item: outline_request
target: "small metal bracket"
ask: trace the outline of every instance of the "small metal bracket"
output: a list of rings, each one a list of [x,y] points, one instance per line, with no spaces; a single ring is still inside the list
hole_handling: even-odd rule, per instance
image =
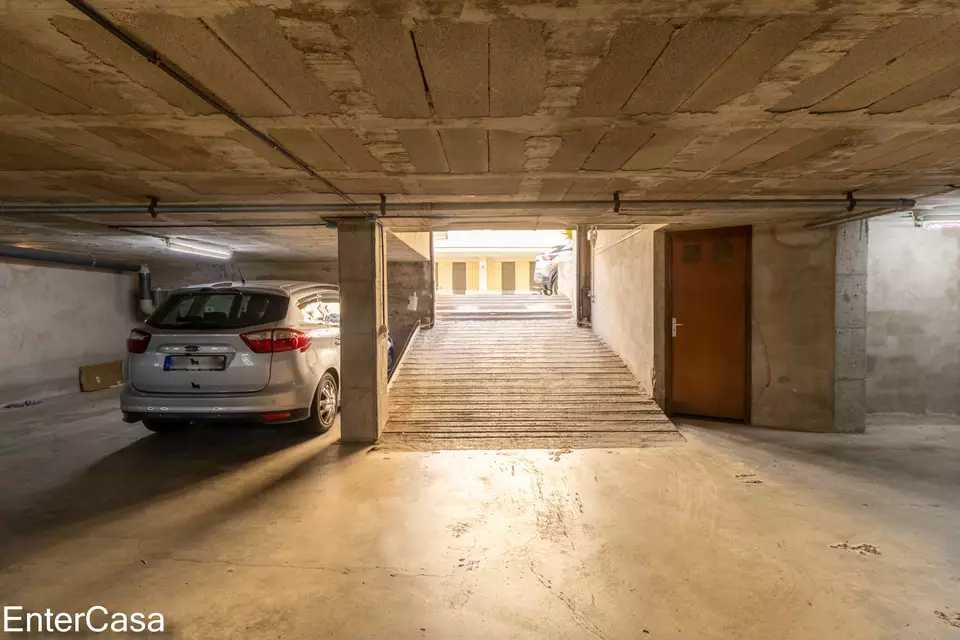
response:
[[[619,213],[621,208],[620,195],[620,191],[615,191],[613,195],[614,205],[614,213]]]
[[[386,217],[386,197],[384,193],[380,193],[380,217]]]
[[[158,215],[156,211],[156,207],[158,204],[158,198],[154,196],[149,196],[148,214],[149,213],[152,219],[156,219]]]
[[[857,204],[857,202],[853,194],[853,191],[849,191],[846,193],[846,197],[848,204],[846,209],[849,213],[853,211]]]

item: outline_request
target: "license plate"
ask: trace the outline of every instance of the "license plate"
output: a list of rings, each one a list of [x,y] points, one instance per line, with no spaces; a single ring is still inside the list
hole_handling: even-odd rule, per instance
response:
[[[165,356],[163,371],[224,371],[226,363],[226,356],[219,355],[211,356],[171,356]]]

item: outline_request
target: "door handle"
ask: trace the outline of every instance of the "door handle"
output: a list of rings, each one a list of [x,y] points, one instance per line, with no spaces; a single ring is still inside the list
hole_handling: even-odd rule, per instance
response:
[[[680,323],[677,323],[676,317],[672,318],[671,329],[672,337],[676,338],[677,334],[677,327],[682,326],[684,325]]]

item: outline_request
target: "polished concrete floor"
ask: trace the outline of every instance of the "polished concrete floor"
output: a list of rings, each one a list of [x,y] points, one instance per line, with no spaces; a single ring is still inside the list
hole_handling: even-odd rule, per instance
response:
[[[0,601],[33,610],[78,611],[96,604],[118,612],[163,612],[170,638],[613,638],[798,639],[960,638],[960,423],[872,422],[866,435],[814,435],[734,427],[681,426],[685,441],[640,449],[409,452],[338,446],[336,432],[311,440],[288,430],[211,429],[168,440],[119,422],[114,391],[50,399],[40,406],[0,411]]]

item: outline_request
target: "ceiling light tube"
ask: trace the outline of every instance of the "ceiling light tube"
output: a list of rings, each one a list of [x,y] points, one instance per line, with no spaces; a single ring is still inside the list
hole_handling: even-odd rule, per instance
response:
[[[197,242],[195,241],[176,238],[171,238],[166,241],[167,246],[171,251],[205,257],[227,260],[232,257],[233,251],[228,247]]]

